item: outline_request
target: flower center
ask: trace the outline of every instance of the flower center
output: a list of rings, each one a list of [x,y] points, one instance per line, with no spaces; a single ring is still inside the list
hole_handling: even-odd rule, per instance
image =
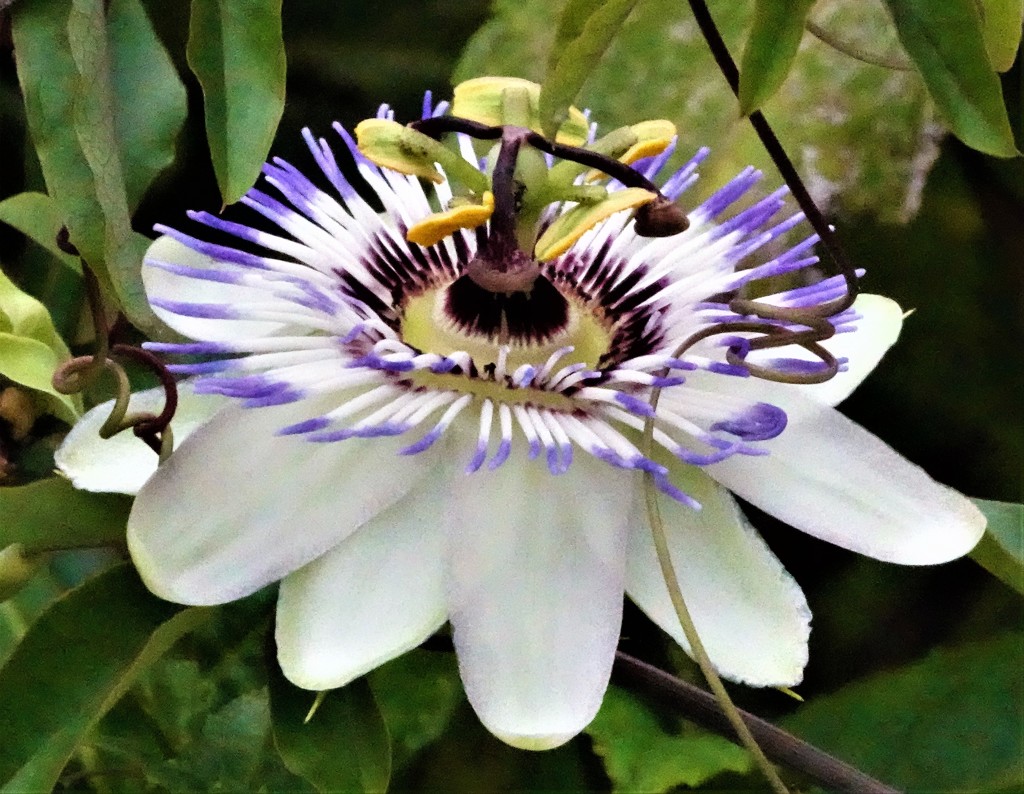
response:
[[[551,356],[568,346],[573,349],[559,360],[559,368],[579,363],[590,369],[597,369],[601,357],[609,350],[613,334],[590,308],[574,296],[562,294],[547,278],[539,277],[528,292],[496,293],[483,289],[465,275],[448,284],[427,290],[408,299],[400,320],[400,332],[404,342],[420,350],[446,355],[459,351],[467,353],[481,372],[488,373],[500,364],[504,373],[510,376],[524,366],[542,367]],[[452,380],[458,376],[437,376]]]

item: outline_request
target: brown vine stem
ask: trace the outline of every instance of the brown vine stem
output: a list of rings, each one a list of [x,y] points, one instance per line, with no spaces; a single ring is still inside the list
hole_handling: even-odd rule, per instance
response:
[[[770,760],[805,775],[827,790],[854,794],[898,794],[899,790],[882,783],[839,759],[746,711],[738,710],[750,732]],[[654,699],[659,703],[675,707],[684,718],[733,741],[737,740],[731,724],[713,695],[658,668],[620,651],[616,655],[613,677],[619,682]]]

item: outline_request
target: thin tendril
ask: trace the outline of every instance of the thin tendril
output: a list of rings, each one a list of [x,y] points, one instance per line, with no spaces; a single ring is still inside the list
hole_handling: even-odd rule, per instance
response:
[[[755,111],[748,117],[751,124],[804,214],[847,284],[847,293],[844,297],[807,310],[819,317],[828,317],[845,310],[853,303],[857,294],[857,277],[855,271],[837,241],[833,230],[821,213],[777,137],[761,111]],[[739,80],[738,69],[710,13],[704,0],[687,0],[698,26],[718,66],[733,93],[738,96]]]
[[[672,604],[695,659],[710,687],[744,747],[748,750],[776,794],[788,794],[788,790],[756,741],[737,710],[716,671],[704,647],[685,602],[671,558],[657,500],[653,475],[645,471],[645,499],[654,543],[663,578],[666,584]],[[645,435],[645,440],[649,445],[650,439]],[[652,435],[654,427],[648,425]]]
[[[765,720],[741,709],[737,710],[769,759],[806,776],[828,791],[845,792],[852,794],[898,794],[897,790]],[[614,679],[656,699],[659,704],[674,707],[692,722],[736,742],[730,723],[713,695],[656,667],[618,650],[613,673]]]
[[[63,252],[80,258],[88,303],[96,340],[94,354],[75,358],[58,367],[52,378],[53,387],[62,394],[80,393],[104,371],[111,373],[116,381],[114,405],[99,430],[101,438],[107,439],[129,428],[157,454],[162,463],[173,451],[173,436],[169,425],[175,413],[178,402],[176,381],[160,360],[147,351],[131,345],[110,344],[111,331],[108,326],[100,287],[95,275],[70,241],[67,227],[62,227],[57,236],[57,244]],[[116,358],[130,359],[152,370],[160,380],[165,394],[164,408],[159,415],[144,413],[128,414],[131,386],[126,372]]]

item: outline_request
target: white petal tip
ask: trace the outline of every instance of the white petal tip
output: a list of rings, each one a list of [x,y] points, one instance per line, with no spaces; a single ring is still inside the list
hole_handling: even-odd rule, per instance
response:
[[[947,563],[969,554],[984,535],[987,524],[987,520],[984,515],[974,504],[951,489],[946,489],[950,495],[951,512],[955,513],[955,519],[944,526],[937,527],[932,540],[929,544],[918,543],[912,548],[908,548],[903,557],[894,561],[907,565],[933,565]]]
[[[549,734],[517,734],[501,732],[489,729],[494,736],[503,742],[517,749],[535,751],[541,751],[553,749],[563,745],[576,736],[579,732],[573,732]]]

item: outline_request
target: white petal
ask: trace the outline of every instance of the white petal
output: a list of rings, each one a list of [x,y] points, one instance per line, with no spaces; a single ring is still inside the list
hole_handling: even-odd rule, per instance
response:
[[[110,400],[91,409],[74,426],[56,452],[54,458],[58,469],[69,478],[75,487],[83,490],[135,494],[157,469],[158,456],[128,429],[108,439],[99,437],[99,430],[109,416],[114,401]],[[211,395],[195,395],[187,381],[178,384],[178,406],[171,426],[176,446],[230,402],[227,398]],[[160,388],[136,393],[131,398],[128,411],[158,413],[164,408],[164,390]]]
[[[357,439],[319,445],[294,436],[275,436],[277,429],[317,414],[317,407],[306,402],[257,410],[228,406],[182,445],[139,492],[128,523],[128,546],[139,572],[151,590],[165,599],[190,604],[217,604],[237,599],[287,575],[324,553],[410,490],[426,470],[424,456],[403,457],[395,454],[400,445],[393,439]]]
[[[754,686],[788,686],[800,682],[806,661],[811,615],[802,591],[739,510],[728,493],[698,469],[679,465],[672,467],[671,481],[703,504],[698,512],[659,494],[659,504],[672,559],[684,598],[705,649],[718,671],[727,678]],[[673,607],[658,562],[642,497],[637,503],[630,530],[626,593],[648,616],[675,639],[689,654],[690,648]]]
[[[192,250],[172,237],[165,235],[153,242],[147,250],[142,269],[143,282],[149,299],[159,301],[222,304],[229,306],[254,302],[265,303],[274,299],[270,292],[242,285],[199,279],[171,272],[149,263],[159,262],[199,269],[238,270],[230,265],[221,264],[210,257]],[[175,330],[189,337],[206,341],[233,341],[265,336],[281,331],[286,326],[277,322],[202,318],[183,316],[156,305],[152,307],[157,316]]]
[[[447,504],[446,490],[433,484],[422,485],[323,556],[286,577],[281,583],[277,607],[276,636],[279,661],[286,677],[300,687],[317,690],[339,687],[423,642],[447,620],[443,580],[441,515]]]
[[[469,700],[485,726],[501,740],[523,749],[548,749],[567,742],[592,720],[607,687],[620,628],[624,585],[625,529],[635,481],[633,474],[610,468],[586,456],[580,456],[565,475],[552,476],[541,462],[515,454],[501,469],[458,477],[453,488],[447,552],[449,611],[462,678]]]
[[[904,312],[897,303],[883,296],[864,294],[857,297],[853,307],[863,317],[856,321],[856,330],[837,334],[822,344],[834,356],[848,359],[847,369],[823,384],[803,385],[779,384],[750,378],[746,385],[750,388],[757,388],[761,399],[785,409],[788,395],[797,392],[828,406],[835,406],[848,397],[877,365],[886,352],[896,341],[901,330]],[[773,358],[792,358],[814,362],[820,360],[800,346],[789,346],[772,350],[752,352],[749,357],[750,362],[768,365]]]
[[[737,494],[790,525],[832,543],[878,559],[909,565],[942,563],[965,554],[977,543],[984,531],[985,518],[963,495],[932,480],[928,474],[835,410],[793,394],[786,405],[789,423],[781,436],[763,443],[770,457],[735,456],[706,468],[706,472]]]

